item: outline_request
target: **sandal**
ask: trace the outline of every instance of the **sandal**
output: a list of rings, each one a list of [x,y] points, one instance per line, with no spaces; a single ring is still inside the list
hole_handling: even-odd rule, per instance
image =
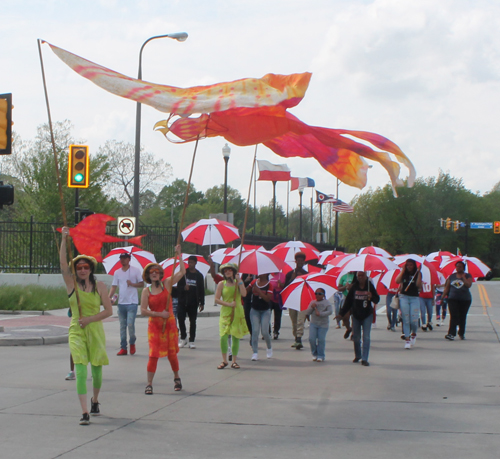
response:
[[[174,389],[175,391],[179,391],[182,390],[182,386],[181,379],[179,378],[175,378],[174,381]]]
[[[240,369],[240,367],[238,363],[234,362],[233,362],[231,366],[231,368],[236,369]]]
[[[225,368],[229,365],[228,364],[227,362],[220,362],[222,363],[218,365],[217,368],[218,369],[220,370]]]
[[[145,389],[145,394],[148,395],[152,395],[153,393],[153,389],[152,385],[147,385]]]

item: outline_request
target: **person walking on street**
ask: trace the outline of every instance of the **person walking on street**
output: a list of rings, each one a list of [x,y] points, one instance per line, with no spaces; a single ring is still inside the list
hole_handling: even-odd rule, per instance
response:
[[[106,348],[105,336],[102,321],[112,315],[112,306],[105,283],[96,281],[94,274],[97,267],[97,261],[91,256],[79,255],[73,259],[71,263],[75,270],[76,278],[75,282],[67,260],[67,239],[69,235],[69,228],[62,227],[62,241],[60,247],[60,263],[61,271],[68,295],[72,315],[68,340],[71,353],[75,366],[77,392],[83,415],[80,420],[80,425],[90,425],[90,418],[87,403],[87,365],[91,364],[93,391],[90,414],[96,416],[100,414],[99,401],[99,395],[102,384],[102,366],[109,364]],[[100,311],[103,304],[104,310]]]
[[[352,271],[342,276],[338,282],[338,292],[342,293],[343,297],[342,301],[340,301],[339,306],[339,312],[342,307],[348,294],[350,288],[355,277],[355,275]],[[352,331],[350,316],[350,312],[349,312],[343,316],[342,322],[346,328],[346,332],[344,334],[344,339],[348,339]]]
[[[144,394],[153,395],[153,380],[157,369],[158,359],[168,357],[174,376],[174,390],[179,391],[183,388],[179,374],[179,365],[177,354],[179,350],[178,341],[178,332],[172,305],[171,290],[173,285],[178,282],[185,274],[185,266],[181,258],[181,249],[178,244],[175,248],[176,256],[180,261],[180,271],[162,281],[164,274],[163,268],[158,263],[150,263],[144,268],[143,279],[145,283],[150,284],[148,288],[143,289],[141,297],[141,315],[149,317],[148,326],[149,360],[147,364],[147,383]]]
[[[373,321],[373,315],[375,310],[374,305],[379,304],[380,298],[375,287],[369,279],[365,272],[359,270],[350,288],[342,308],[340,312],[341,316],[345,316],[351,310],[353,333],[352,341],[353,339],[355,356],[353,363],[361,362],[362,366],[369,366],[369,357],[371,329]]]
[[[197,259],[194,255],[188,258],[188,268],[185,273],[185,276],[181,278],[177,284],[178,294],[178,312],[177,314],[180,334],[179,347],[183,347],[188,344],[186,327],[185,323],[186,319],[186,314],[189,318],[190,327],[189,330],[189,349],[195,349],[196,325],[198,310],[203,312],[205,301],[205,292],[203,275],[196,269]]]
[[[409,258],[396,278],[396,283],[401,284],[399,295],[403,326],[403,337],[405,341],[405,349],[411,349],[415,344],[417,335],[420,306],[419,294],[422,284],[420,271],[417,267],[415,260]]]
[[[313,357],[313,361],[319,362],[323,362],[325,359],[326,335],[329,328],[329,317],[333,312],[333,308],[330,302],[325,297],[325,290],[322,288],[317,288],[315,292],[315,300],[312,301],[304,312],[304,314],[310,315],[311,321],[309,331],[309,341],[311,348],[311,352]]]
[[[470,274],[465,272],[465,263],[458,260],[455,264],[456,272],[450,275],[446,281],[442,297],[447,296],[450,315],[450,321],[448,333],[445,338],[453,341],[457,333],[457,326],[460,340],[465,340],[466,319],[472,300],[470,289],[472,285],[473,279]]]
[[[252,361],[258,361],[258,352],[259,334],[262,333],[267,347],[267,359],[272,358],[272,349],[270,333],[271,303],[273,292],[270,286],[268,274],[261,274],[247,287],[247,295],[251,294],[251,303],[250,316],[252,327],[251,335],[252,355]]]
[[[301,310],[300,312],[294,309],[288,309],[290,319],[292,323],[292,331],[295,341],[291,347],[299,350],[303,348],[302,339],[304,328],[305,315]],[[303,252],[297,252],[294,257],[296,264],[296,268],[287,273],[285,279],[284,287],[288,286],[297,276],[306,275],[307,273],[304,268],[306,257]]]
[[[137,289],[142,288],[144,284],[141,271],[137,268],[130,266],[131,256],[129,253],[121,253],[119,258],[122,267],[115,271],[109,296],[112,299],[118,287],[118,313],[120,325],[120,349],[117,354],[118,356],[127,355],[127,328],[129,333],[130,354],[134,355],[136,351],[135,321],[139,303]]]

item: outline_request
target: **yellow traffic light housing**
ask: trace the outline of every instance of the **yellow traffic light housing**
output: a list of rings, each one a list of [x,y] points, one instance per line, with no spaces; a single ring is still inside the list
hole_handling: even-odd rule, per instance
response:
[[[460,221],[455,221],[454,224],[454,230],[455,232],[459,230]]]
[[[0,94],[0,155],[10,155],[12,152],[12,107],[12,94]]]
[[[494,230],[494,234],[500,234],[500,221],[495,221],[494,224],[493,228]]]
[[[88,146],[78,145],[70,145],[69,149],[68,170],[68,188],[89,188],[89,155]]]
[[[452,229],[451,228],[452,221],[451,223],[451,218],[448,217],[446,220],[446,230]]]

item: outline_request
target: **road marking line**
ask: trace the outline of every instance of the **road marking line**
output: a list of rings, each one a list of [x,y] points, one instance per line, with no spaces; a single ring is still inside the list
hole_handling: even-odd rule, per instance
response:
[[[483,310],[483,314],[486,315],[487,315],[486,306],[482,289],[482,285],[481,284],[477,284],[479,294],[481,303]]]

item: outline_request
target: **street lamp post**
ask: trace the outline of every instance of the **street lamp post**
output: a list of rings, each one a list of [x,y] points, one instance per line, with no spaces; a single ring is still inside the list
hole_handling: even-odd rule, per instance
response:
[[[227,219],[227,185],[228,167],[228,163],[230,155],[231,149],[228,145],[227,142],[224,147],[222,149],[222,154],[225,162],[225,166],[224,187],[224,209],[223,211]]]
[[[139,192],[140,186],[139,182],[140,170],[140,157],[141,113],[141,103],[137,101],[136,114],[136,125],[135,148],[134,184],[133,205],[133,215],[137,220],[139,216]],[[186,40],[188,38],[188,34],[184,32],[175,33],[150,37],[143,44],[140,49],[139,58],[138,79],[142,81],[142,53],[144,48],[147,43],[155,39],[164,38],[171,38],[181,42]]]

